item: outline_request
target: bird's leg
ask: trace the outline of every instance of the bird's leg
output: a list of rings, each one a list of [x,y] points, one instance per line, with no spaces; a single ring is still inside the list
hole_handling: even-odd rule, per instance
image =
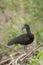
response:
[[[27,45],[24,45],[24,49],[27,54]]]

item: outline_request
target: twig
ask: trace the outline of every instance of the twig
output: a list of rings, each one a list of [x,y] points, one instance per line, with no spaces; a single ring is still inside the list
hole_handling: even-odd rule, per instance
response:
[[[12,55],[10,55],[10,56],[12,60],[11,63],[12,61],[12,65],[14,65],[14,59]]]
[[[13,56],[20,53],[18,53],[17,51],[17,53],[13,54],[15,53],[11,54],[10,55],[11,60],[12,59],[10,63],[7,65],[12,65],[10,64],[14,65],[15,58],[14,60]]]
[[[10,58],[7,59],[0,62],[0,65],[5,63],[10,60],[12,59]]]
[[[14,56],[17,54],[21,54],[21,52],[19,53],[20,52],[16,52],[9,55],[10,57],[11,55]]]
[[[13,64],[14,62],[12,59],[11,61],[8,65],[12,65],[10,64],[15,65]]]
[[[9,65],[12,63],[14,63],[15,62],[15,65],[17,65],[18,60],[20,60],[21,59],[22,62],[23,60],[32,54],[32,52],[36,51],[39,47],[43,46],[43,44],[41,44],[39,45],[31,51],[29,53],[25,53],[19,56],[16,60],[13,57],[9,58],[0,62],[0,65],[6,63],[7,61],[11,60],[11,62],[9,63]],[[0,44],[12,50],[14,50],[14,49],[12,49],[12,48],[3,44]],[[19,54],[19,52],[18,51],[16,51],[17,53],[14,54],[11,54],[13,56],[13,55]],[[14,64],[11,64],[14,65]],[[21,53],[20,54],[21,54]],[[12,60],[11,59],[12,59]]]
[[[19,60],[25,56],[26,54],[27,53],[20,55],[17,59],[16,58],[15,65],[17,65],[18,60]]]
[[[2,44],[0,45],[7,47],[5,48],[9,48],[9,49],[19,53],[22,53],[6,45]]]
[[[17,64],[18,60],[22,59],[20,60],[22,61],[30,55],[31,55],[32,52],[37,50],[41,45],[42,47],[42,44],[39,45],[30,52],[29,54],[25,53],[19,56],[15,61],[15,65],[19,64],[18,63]]]
[[[5,46],[5,47],[10,49],[11,50],[18,51],[6,45],[2,44],[0,45],[4,46]]]
[[[8,59],[4,60],[0,62],[0,65],[7,62],[8,61],[12,59],[12,56],[18,54],[20,53],[16,52],[15,54],[14,53],[9,55],[11,57]],[[13,62],[11,60],[11,63],[10,64]]]
[[[37,50],[37,49],[43,45],[43,44],[41,44],[39,45],[30,52],[26,54],[26,55],[23,59],[22,57],[22,61],[26,58],[31,55],[32,52]]]

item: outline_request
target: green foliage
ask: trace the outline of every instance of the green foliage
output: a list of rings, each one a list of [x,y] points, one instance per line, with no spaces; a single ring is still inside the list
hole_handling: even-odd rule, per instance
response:
[[[39,41],[43,42],[43,28],[42,30],[36,33],[38,41]]]
[[[33,61],[32,59],[32,63],[31,61],[29,65],[36,65],[38,63],[38,59],[34,59]]]
[[[3,0],[4,3],[7,4],[11,2],[11,0]]]
[[[41,50],[41,51],[36,54],[38,55],[33,56],[33,60],[31,61],[29,65],[37,65],[35,64],[40,65],[38,64],[42,65],[43,61],[42,57],[43,59],[43,50]]]
[[[39,58],[42,54],[43,56],[43,50],[42,50],[37,54],[37,58]]]

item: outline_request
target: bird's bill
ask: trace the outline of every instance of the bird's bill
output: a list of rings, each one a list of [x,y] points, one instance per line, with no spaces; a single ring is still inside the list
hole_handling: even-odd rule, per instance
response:
[[[25,29],[25,27],[24,25],[21,29],[21,30]]]

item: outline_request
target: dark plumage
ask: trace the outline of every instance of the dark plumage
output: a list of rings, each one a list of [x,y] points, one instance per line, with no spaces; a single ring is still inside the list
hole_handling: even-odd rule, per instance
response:
[[[26,31],[27,33],[21,35],[15,38],[8,42],[8,46],[15,44],[27,45],[33,42],[34,38],[34,35],[31,33],[30,28],[28,24],[25,24],[23,28],[22,29],[26,28]]]

